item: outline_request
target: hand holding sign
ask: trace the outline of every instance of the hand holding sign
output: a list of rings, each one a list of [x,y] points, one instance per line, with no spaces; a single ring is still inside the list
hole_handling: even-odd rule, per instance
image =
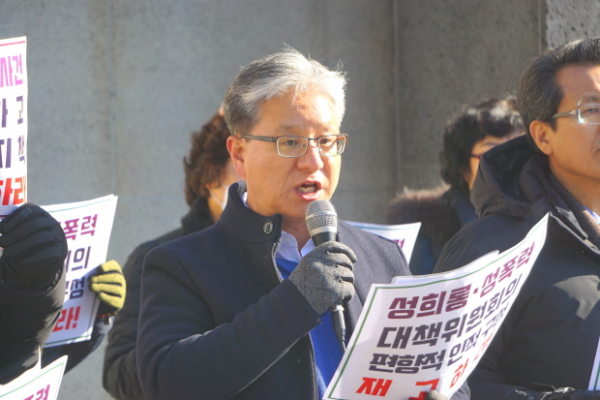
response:
[[[27,203],[16,210],[6,218],[0,221],[0,247],[5,248],[0,262],[7,280],[14,288],[45,289],[58,279],[67,253],[67,245],[65,236],[59,224],[52,216],[37,205]]]
[[[97,270],[95,275],[90,278],[90,289],[95,292],[101,303],[98,310],[98,315],[113,315],[123,307],[125,301],[126,287],[126,283],[120,266],[115,260],[110,260],[100,265]]]

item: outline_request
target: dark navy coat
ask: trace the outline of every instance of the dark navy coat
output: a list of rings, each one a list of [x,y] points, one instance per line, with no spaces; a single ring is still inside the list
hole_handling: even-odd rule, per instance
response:
[[[290,280],[282,280],[274,260],[281,234],[282,217],[278,215],[266,217],[256,214],[244,205],[240,196],[245,190],[244,183],[230,186],[228,204],[219,221],[209,228],[155,248],[146,256],[142,284],[142,296],[137,353],[137,362],[141,386],[147,399],[311,399],[318,399],[314,354],[309,332],[320,323],[320,318]],[[394,276],[410,274],[404,256],[395,243],[339,222],[338,240],[354,250],[358,259],[354,267],[356,293],[346,306],[346,324],[351,334],[372,283],[389,283]]]

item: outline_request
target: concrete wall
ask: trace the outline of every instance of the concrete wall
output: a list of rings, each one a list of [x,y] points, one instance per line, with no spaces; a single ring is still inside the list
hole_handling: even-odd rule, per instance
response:
[[[538,1],[506,0],[483,1],[471,0],[402,0],[395,3],[397,61],[394,66],[397,80],[396,127],[398,174],[396,187],[425,188],[436,185],[441,182],[438,156],[442,148],[442,136],[443,128],[448,117],[461,111],[464,104],[473,104],[486,98],[500,96],[515,92],[516,84],[527,62],[539,52]]]
[[[125,0],[0,0],[0,38],[28,36],[29,102],[29,198],[37,203],[47,204],[88,199],[112,193],[119,195],[119,204],[108,256],[124,263],[134,246],[177,226],[186,209],[183,197],[182,157],[189,151],[189,134],[215,113],[226,88],[242,65],[289,45],[333,68],[341,60],[349,76],[347,113],[342,129],[352,137],[345,156],[340,185],[333,200],[342,218],[361,221],[384,222],[385,207],[395,192],[405,187],[430,187],[439,183],[438,157],[442,130],[448,116],[481,99],[513,92],[523,67],[543,48],[582,36],[599,34],[600,0],[334,0]],[[103,346],[64,378],[59,399],[109,399],[99,383]]]
[[[37,203],[46,204],[88,199],[112,193],[120,197],[108,255],[123,264],[134,246],[177,227],[187,208],[184,201],[182,159],[189,149],[189,134],[214,114],[222,100],[225,90],[241,66],[289,45],[331,67],[342,61],[349,77],[347,113],[341,130],[351,135],[350,147],[345,154],[341,181],[334,201],[342,218],[364,221],[382,221],[385,206],[394,192],[394,49],[392,1],[352,0],[300,0],[283,2],[275,0],[127,0],[55,0],[51,2],[40,0],[1,0],[0,5],[0,38],[28,36],[29,84],[29,198]],[[100,348],[75,370],[65,376],[60,397],[64,399],[97,399],[108,398],[101,388],[100,371],[103,349]]]

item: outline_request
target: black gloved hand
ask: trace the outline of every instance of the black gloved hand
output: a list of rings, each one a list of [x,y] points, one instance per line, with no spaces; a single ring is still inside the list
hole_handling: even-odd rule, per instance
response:
[[[0,262],[0,266],[4,278],[12,287],[36,290],[42,290],[51,286],[60,278],[67,252],[67,244],[65,235],[59,223],[48,213],[37,205],[30,203],[25,203],[0,222],[0,247],[4,248]]]
[[[425,400],[451,400],[439,392],[435,390],[430,390],[432,391],[427,392],[425,396]]]
[[[353,281],[354,283],[353,264],[357,260],[353,250],[338,242],[329,241],[315,248],[302,259],[289,278],[307,300],[314,310],[321,316],[337,303],[349,301],[354,292]]]
[[[579,390],[568,387],[560,388],[553,391],[539,391],[517,390],[507,396],[507,400],[600,400],[600,391]]]

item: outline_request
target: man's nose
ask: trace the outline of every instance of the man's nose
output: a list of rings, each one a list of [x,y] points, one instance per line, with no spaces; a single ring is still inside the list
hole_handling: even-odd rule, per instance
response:
[[[318,145],[316,140],[309,140],[308,146],[304,155],[298,158],[299,168],[309,168],[315,170],[319,169],[323,166],[323,162]]]

